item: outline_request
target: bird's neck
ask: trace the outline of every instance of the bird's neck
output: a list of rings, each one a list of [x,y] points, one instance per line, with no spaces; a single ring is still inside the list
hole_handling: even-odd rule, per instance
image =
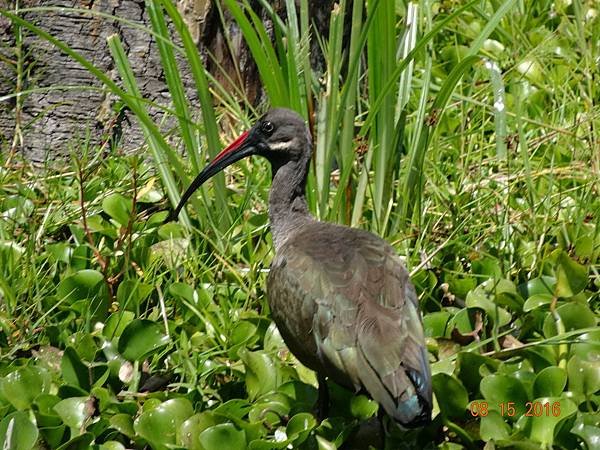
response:
[[[288,237],[299,227],[308,222],[314,220],[309,212],[305,197],[305,189],[307,173],[310,160],[310,153],[306,156],[294,161],[290,160],[284,162],[272,161],[272,169],[273,177],[269,200],[269,216],[274,245],[277,251]]]

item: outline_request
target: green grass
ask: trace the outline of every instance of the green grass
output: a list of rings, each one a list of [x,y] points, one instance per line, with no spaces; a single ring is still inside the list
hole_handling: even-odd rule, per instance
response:
[[[221,2],[237,20],[254,57],[271,104],[289,106],[314,119],[315,155],[309,181],[309,207],[318,217],[375,231],[393,244],[405,260],[419,294],[428,340],[436,401],[432,425],[405,433],[388,422],[385,448],[446,448],[593,449],[600,424],[600,167],[598,65],[599,18],[593,1],[421,2],[352,2],[341,1],[332,15],[329,36],[315,35],[305,1],[286,1],[289,17],[275,19],[274,46],[264,46],[266,30],[243,2]],[[1,12],[16,22],[15,34],[34,34],[55,44],[93,73],[135,114],[147,138],[147,147],[128,157],[107,144],[101,148],[73,137],[71,166],[34,168],[11,153],[13,142],[1,150],[0,193],[0,440],[4,448],[195,448],[340,448],[377,408],[369,399],[332,387],[332,411],[322,423],[315,416],[315,376],[289,354],[270,319],[264,279],[272,256],[266,209],[270,175],[266,162],[257,159],[237,164],[199,193],[180,222],[162,225],[166,212],[205,161],[256,119],[269,105],[248,106],[240,92],[227,92],[208,74],[176,9],[167,0],[151,4],[149,31],[156,39],[173,104],[152,106],[142,98],[117,35],[108,40],[123,85],[113,83],[74,50],[19,17],[23,11]],[[195,81],[200,105],[192,105],[185,97],[175,57],[183,54]],[[174,134],[151,121],[147,107],[160,107],[179,124]],[[309,42],[319,41],[326,67],[323,74],[310,69]],[[3,96],[26,99],[25,68],[16,64],[15,92]],[[240,120],[238,129],[222,129],[220,119],[227,116]],[[533,417],[526,416],[530,401]]]

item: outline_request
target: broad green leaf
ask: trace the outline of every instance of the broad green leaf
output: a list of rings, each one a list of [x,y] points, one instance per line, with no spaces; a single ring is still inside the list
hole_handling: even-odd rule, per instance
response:
[[[337,447],[331,442],[321,436],[317,435],[315,435],[318,447],[318,450],[337,450]]]
[[[280,423],[282,418],[288,416],[290,413],[290,407],[291,399],[285,395],[279,392],[272,392],[260,397],[252,406],[248,414],[248,418],[250,422],[258,422],[269,423],[272,427]]]
[[[58,427],[62,422],[53,407],[61,400],[58,396],[49,394],[40,394],[35,400],[34,405],[36,412],[36,419],[38,428],[49,427]]]
[[[550,366],[538,373],[535,379],[533,387],[533,393],[534,397],[555,397],[560,396],[566,386],[567,378],[567,374],[564,369],[554,366]]]
[[[84,269],[62,280],[57,287],[57,295],[59,299],[63,299],[70,303],[80,300],[89,300],[103,294],[99,288],[99,284],[103,282],[103,275],[99,271],[88,269]]]
[[[104,336],[109,339],[113,339],[115,337],[120,337],[126,326],[130,324],[135,318],[135,314],[131,311],[119,311],[119,312],[111,314],[108,318],[104,327],[102,331]]]
[[[91,374],[88,368],[81,360],[73,347],[67,347],[64,352],[61,362],[61,372],[64,379],[67,383],[77,386],[86,391],[89,391],[91,387],[91,379],[90,381]]]
[[[119,339],[118,350],[124,358],[133,361],[142,359],[165,345],[169,342],[169,338],[162,332],[163,328],[156,323],[149,320],[141,319],[137,319],[128,324],[123,331]]]
[[[190,417],[182,423],[177,432],[177,443],[189,450],[204,450],[200,443],[198,438],[201,432],[215,425],[219,424],[222,420],[209,411],[206,411]]]
[[[29,416],[24,412],[18,411],[5,416],[0,423],[0,447],[4,450],[28,450],[33,449],[38,437],[38,430],[35,424],[30,421]]]
[[[93,415],[95,411],[93,399],[89,397],[71,397],[58,402],[54,407],[54,409],[63,421],[63,423],[72,429],[78,431],[82,429],[88,418],[89,418]]]
[[[543,277],[534,278],[519,286],[521,292],[524,297],[528,298],[535,295],[553,295],[556,283],[556,278],[547,276],[541,276]]]
[[[596,413],[579,413],[571,430],[572,433],[580,437],[584,441],[587,446],[587,449],[591,449],[600,448],[600,415]]]
[[[467,410],[468,398],[468,393],[460,381],[453,376],[443,373],[438,373],[432,377],[432,381],[433,389],[442,413],[450,418],[464,418]]]
[[[448,325],[451,315],[448,311],[441,311],[430,313],[424,316],[423,321],[424,330],[426,336],[435,338],[442,337],[447,337],[448,333]]]
[[[595,314],[590,310],[588,306],[578,303],[566,303],[556,308],[556,313],[560,318],[566,332],[579,329],[593,327],[595,326],[597,322]],[[558,332],[555,317],[550,313],[548,313],[544,321],[543,328],[544,335],[547,337],[557,336]]]
[[[134,422],[134,429],[137,434],[146,440],[155,448],[162,448],[176,443],[176,436],[179,429],[184,422],[193,415],[193,409],[191,404],[186,398],[174,398],[161,403],[155,407],[145,411],[136,418]]]
[[[558,423],[567,419],[576,413],[577,407],[573,401],[564,397],[541,397],[533,400],[531,412],[534,417],[526,417],[531,421],[530,430],[530,438],[535,441],[539,442],[543,448],[551,448],[554,442],[555,430]]]
[[[482,372],[484,372],[483,368],[487,369],[487,371],[496,371],[500,363],[498,361],[488,357],[486,357],[474,352],[463,351],[458,354],[457,361],[457,377],[469,392],[474,393],[479,392],[480,382],[484,375]]]
[[[554,297],[550,294],[534,294],[528,298],[525,302],[523,306],[523,311],[528,312],[545,305],[550,305]]]
[[[510,434],[511,428],[498,411],[490,410],[486,415],[481,417],[480,428],[480,438],[486,442],[492,439],[496,441],[508,439]]]
[[[4,378],[0,378],[0,394],[18,410],[24,410],[29,408],[38,395],[48,392],[49,386],[49,377],[46,371],[37,368],[29,367],[22,367],[9,373]]]
[[[525,389],[520,381],[514,377],[509,375],[493,374],[483,378],[480,385],[480,390],[488,404],[490,410],[500,411],[502,409],[499,405],[503,404],[507,405],[509,401],[514,403],[515,414],[508,419],[514,421],[525,414],[525,403],[529,400]]]
[[[246,368],[245,382],[250,399],[255,399],[264,394],[275,390],[278,385],[278,379],[277,368],[269,355],[262,351],[253,352],[243,349],[239,351],[239,355]]]
[[[579,335],[577,342],[571,345],[571,355],[579,355],[585,359],[598,358],[600,359],[600,329]]]
[[[117,290],[117,300],[119,303],[120,307],[129,311],[137,311],[139,308],[141,303],[147,299],[155,288],[150,284],[141,282],[139,278],[135,279],[126,279],[121,282]]]
[[[214,414],[221,415],[231,420],[240,419],[244,418],[248,413],[252,405],[246,400],[242,399],[233,399],[221,404],[213,410]]]
[[[110,419],[110,423],[111,427],[115,429],[127,437],[132,438],[136,435],[133,426],[133,421],[132,417],[128,414],[122,413],[113,415]]]
[[[105,213],[107,214],[121,226],[127,226],[130,220],[132,212],[132,201],[117,193],[113,193],[104,198],[102,202],[102,207]]]
[[[57,450],[89,450],[93,441],[95,436],[91,432],[86,432],[75,437],[69,440],[68,442],[57,448]]]
[[[466,306],[470,308],[479,308],[483,309],[488,317],[499,327],[503,326],[509,323],[511,319],[511,315],[503,308],[497,305],[495,301],[494,284],[495,280],[489,280],[467,294],[466,301]]]
[[[278,388],[278,392],[285,394],[289,398],[293,400],[291,406],[292,407],[291,414],[294,414],[300,412],[308,412],[312,411],[317,401],[318,395],[317,389],[312,385],[296,380],[292,380],[283,384]]]
[[[561,251],[556,262],[556,296],[564,298],[569,298],[583,291],[588,283],[587,268],[574,261],[563,251]]]
[[[105,442],[99,446],[99,450],[126,450],[126,448],[124,445],[117,441],[107,441]]]
[[[305,441],[311,431],[316,427],[317,423],[313,415],[308,413],[300,413],[293,416],[289,421],[286,428],[286,433],[290,441],[294,441],[294,447]]]
[[[600,390],[600,356],[592,354],[588,360],[576,355],[570,358],[567,365],[567,369],[569,381],[569,390],[584,396],[588,396],[595,393]]]
[[[245,450],[247,447],[246,437],[244,431],[238,430],[232,423],[223,423],[208,428],[199,435],[199,440],[202,446],[206,450],[220,450],[224,449],[233,450]]]
[[[236,323],[232,328],[229,340],[231,347],[229,354],[233,358],[237,358],[237,353],[240,348],[245,347],[251,347],[257,342],[259,338],[256,325],[255,325],[248,321],[243,320]]]
[[[360,420],[365,420],[373,416],[377,413],[378,409],[378,404],[364,395],[358,395],[351,398],[350,406],[352,415]]]

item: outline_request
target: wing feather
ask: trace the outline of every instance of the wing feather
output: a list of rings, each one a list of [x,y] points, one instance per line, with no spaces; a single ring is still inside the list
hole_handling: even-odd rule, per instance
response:
[[[269,298],[273,316],[290,350],[306,365],[339,383],[356,389],[365,388],[382,407],[401,424],[410,424],[430,414],[431,402],[431,378],[417,297],[406,271],[392,247],[376,236],[359,230],[317,222],[298,232],[280,248],[272,266],[268,284]]]

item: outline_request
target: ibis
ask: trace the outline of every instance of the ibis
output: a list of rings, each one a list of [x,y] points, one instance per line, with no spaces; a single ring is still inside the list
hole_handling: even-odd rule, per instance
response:
[[[280,108],[270,110],[251,128],[218,154],[210,164],[194,179],[170,217],[175,218],[196,189],[221,170],[245,157],[257,155],[267,158],[272,167],[272,184],[269,197],[269,220],[275,251],[267,282],[267,292],[272,316],[287,346],[300,362],[318,373],[320,394],[327,390],[324,380],[329,379],[352,390],[366,392],[399,424],[407,428],[422,426],[431,420],[432,398],[431,376],[417,296],[406,269],[392,246],[378,236],[366,231],[317,220],[310,214],[305,197],[305,189],[312,149],[312,139],[303,119],[291,110]]]

